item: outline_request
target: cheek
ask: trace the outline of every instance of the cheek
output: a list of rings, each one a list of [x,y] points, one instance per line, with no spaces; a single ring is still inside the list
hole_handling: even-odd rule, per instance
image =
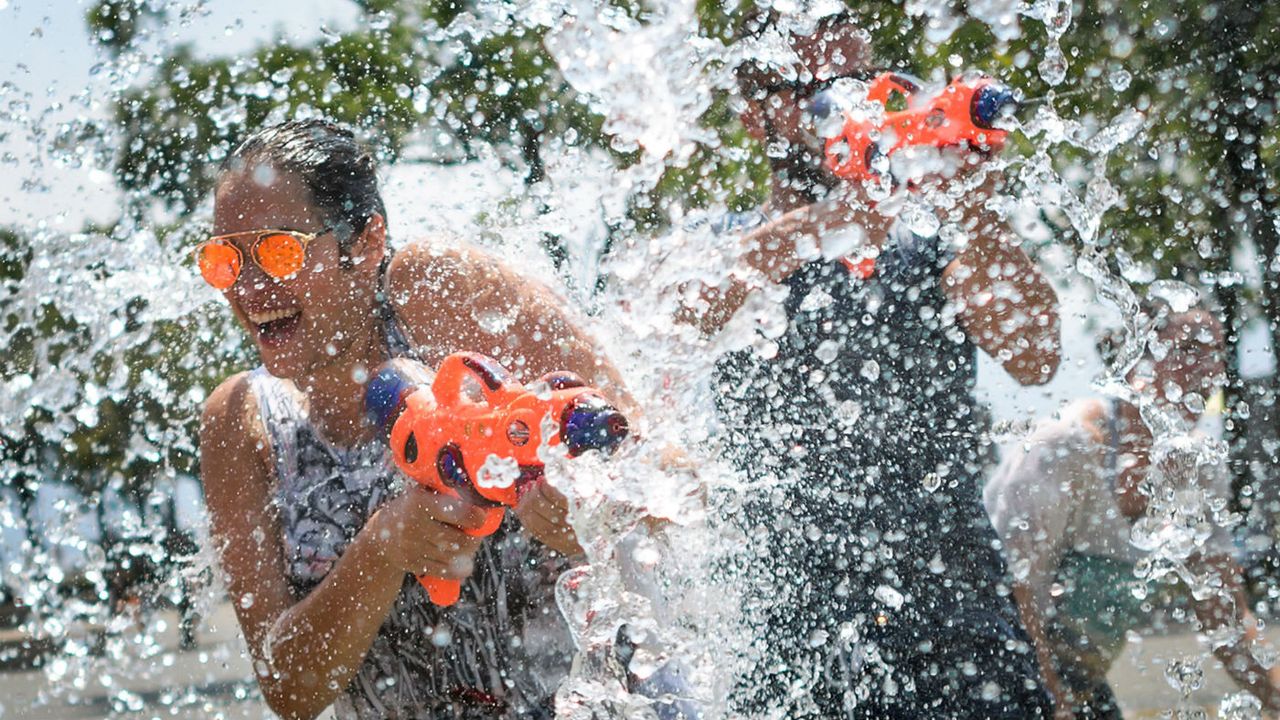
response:
[[[364,294],[358,282],[360,278],[354,273],[334,268],[311,273],[303,278],[296,290],[299,294],[299,300],[315,319],[324,322],[344,322],[357,313],[365,305]]]

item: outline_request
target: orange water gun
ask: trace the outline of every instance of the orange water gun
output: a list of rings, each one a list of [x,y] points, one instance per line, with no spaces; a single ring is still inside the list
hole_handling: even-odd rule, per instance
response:
[[[825,142],[825,165],[838,177],[853,180],[870,180],[880,175],[873,164],[879,156],[887,156],[907,146],[964,146],[987,151],[999,151],[1008,133],[993,126],[997,120],[1017,108],[1018,102],[1013,91],[989,77],[953,79],[942,91],[932,95],[921,94],[922,82],[905,74],[886,72],[876,77],[868,86],[867,99],[884,105],[886,109],[882,122],[876,123],[844,111],[844,122]],[[840,110],[829,96],[820,95],[814,99],[813,113],[819,120]]]
[[[591,449],[612,452],[628,434],[628,421],[601,393],[571,372],[547,374],[531,387],[525,387],[491,357],[473,353],[456,353],[443,360],[430,387],[420,386],[390,365],[382,369],[366,384],[365,412],[377,427],[387,431],[394,460],[401,471],[428,489],[471,502],[487,511],[484,525],[467,533],[479,537],[491,535],[501,524],[507,507],[514,507],[527,489],[543,475],[543,461],[537,456],[541,446],[565,445],[571,457]],[[459,581],[425,576],[418,578],[435,604],[446,607],[456,602],[460,593]]]

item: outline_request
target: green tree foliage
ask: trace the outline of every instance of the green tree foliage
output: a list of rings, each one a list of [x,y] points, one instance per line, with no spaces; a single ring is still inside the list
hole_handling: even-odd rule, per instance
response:
[[[264,123],[304,114],[320,114],[363,129],[388,160],[396,158],[410,132],[426,132],[443,159],[471,157],[478,142],[516,148],[535,181],[541,174],[540,146],[544,135],[573,133],[589,142],[599,140],[599,121],[569,90],[542,46],[540,34],[516,23],[490,34],[449,29],[465,8],[459,3],[365,2],[366,24],[356,31],[326,37],[309,46],[293,46],[279,38],[246,57],[197,58],[190,47],[178,46],[161,64],[153,81],[125,92],[116,103],[116,120],[122,131],[122,151],[116,171],[123,188],[156,197],[173,207],[187,212],[208,194],[219,162],[239,139]],[[116,52],[124,51],[137,35],[138,12],[122,12],[119,0],[108,0],[89,12],[90,27]]]
[[[1076,2],[1061,42],[1068,64],[1065,83],[1051,87],[1037,69],[1049,41],[1043,22],[1023,16],[1019,36],[1001,42],[984,23],[966,19],[943,37],[925,32],[928,18],[912,18],[900,4],[882,0],[849,5],[871,36],[883,64],[928,78],[974,68],[996,75],[1036,102],[1048,101],[1060,116],[1096,129],[1125,109],[1138,109],[1147,119],[1141,136],[1109,155],[1103,168],[1085,152],[1062,145],[1052,150],[1056,170],[1069,181],[1104,174],[1121,200],[1104,218],[1097,244],[1107,249],[1117,270],[1139,285],[1157,278],[1177,278],[1199,285],[1216,297],[1229,326],[1232,351],[1245,321],[1266,321],[1274,342],[1280,340],[1280,264],[1277,259],[1277,154],[1276,105],[1280,84],[1279,6],[1242,0],[1148,2],[1137,0]],[[531,183],[541,177],[541,152],[549,138],[576,137],[577,143],[609,148],[599,117],[566,83],[542,45],[543,32],[503,15],[496,3],[372,0],[358,3],[364,18],[357,29],[299,46],[278,38],[243,56],[205,58],[178,46],[156,66],[155,77],[121,95],[115,106],[121,147],[116,175],[124,188],[184,212],[207,196],[218,162],[245,132],[270,121],[302,114],[323,114],[363,128],[390,161],[414,138],[424,138],[442,160],[468,158],[480,144],[506,148],[528,168]],[[762,153],[737,124],[730,94],[723,91],[701,122],[716,135],[679,167],[671,167],[655,188],[635,198],[632,229],[650,233],[661,227],[673,203],[749,205],[762,199],[766,167]],[[127,55],[147,32],[170,19],[145,0],[102,0],[88,12],[92,36],[113,52]],[[703,35],[729,43],[739,18],[740,4],[699,0]],[[1062,242],[1079,245],[1080,239],[1059,216],[1048,214]],[[618,3],[620,9],[645,22],[645,5]],[[1031,152],[1031,146],[1014,141],[1009,157]],[[615,153],[620,166],[636,156]]]

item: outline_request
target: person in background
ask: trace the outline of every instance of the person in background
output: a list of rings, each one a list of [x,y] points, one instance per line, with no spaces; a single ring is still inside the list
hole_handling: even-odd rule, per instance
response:
[[[729,217],[717,230],[740,237],[740,263],[756,273],[754,282],[742,274],[697,292],[682,318],[714,336],[770,282],[785,288],[785,329],[766,344],[777,352],[741,351],[721,359],[717,394],[732,458],[762,490],[742,519],[750,543],[769,552],[760,586],[748,592],[758,623],[759,672],[745,680],[744,709],[791,718],[1030,718],[1047,716],[1049,705],[1034,654],[1007,591],[1008,574],[981,500],[980,473],[986,453],[974,387],[977,350],[987,353],[1023,384],[1042,384],[1055,374],[1059,359],[1056,294],[990,204],[1001,180],[983,166],[980,155],[955,148],[956,174],[931,179],[937,185],[974,180],[978,188],[942,219],[969,238],[963,250],[911,231],[873,206],[864,188],[828,173],[809,112],[814,97],[840,79],[872,77],[870,42],[848,14],[830,15],[797,35],[772,11],[752,14],[743,24],[743,40],[771,51],[788,45],[796,56],[786,64],[750,59],[738,68],[744,126],[768,151],[772,171],[769,201],[760,212]],[[829,258],[824,248],[849,231],[861,235],[866,255]]]
[[[1149,497],[1142,484],[1150,475],[1153,437],[1134,403],[1090,397],[1070,404],[1055,420],[1042,422],[1027,440],[1007,454],[986,486],[983,498],[1015,574],[1013,594],[1036,649],[1047,685],[1055,699],[1056,718],[1122,718],[1106,674],[1125,644],[1127,632],[1146,626],[1152,618],[1151,602],[1170,599],[1168,589],[1149,596],[1134,567],[1147,555],[1133,543],[1135,526],[1147,512]],[[1188,423],[1195,422],[1224,378],[1223,326],[1202,308],[1178,313],[1159,302],[1147,304],[1145,315],[1155,321],[1156,341],[1127,378],[1134,388],[1160,406],[1177,411]],[[1239,685],[1258,697],[1271,714],[1280,710],[1280,667],[1265,669],[1249,651],[1259,632],[1241,589],[1241,568],[1232,560],[1232,539],[1227,527],[1202,518],[1203,544],[1188,568],[1197,575],[1210,571],[1222,581],[1225,590],[1197,598],[1186,592],[1203,627],[1211,630],[1238,623],[1244,634],[1215,651]],[[1200,465],[1198,481],[1205,505],[1230,499],[1230,480],[1222,465]]]

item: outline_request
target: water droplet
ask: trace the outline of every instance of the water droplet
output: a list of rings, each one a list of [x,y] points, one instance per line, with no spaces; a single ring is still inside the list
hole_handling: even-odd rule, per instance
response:
[[[1068,68],[1067,60],[1056,42],[1046,49],[1044,59],[1036,66],[1043,80],[1051,86],[1057,86],[1065,80]]]
[[[870,359],[863,362],[859,371],[861,376],[865,379],[873,381],[878,380],[881,374],[881,369],[877,360]]]
[[[833,340],[828,339],[821,342],[815,352],[815,357],[826,365],[838,358],[840,344]]]
[[[940,227],[940,222],[932,209],[923,203],[915,202],[908,202],[903,205],[899,217],[912,232],[923,237],[932,237],[937,234]]]
[[[1258,663],[1265,669],[1269,670],[1276,665],[1278,659],[1280,659],[1280,651],[1264,638],[1251,643],[1250,648],[1250,652]]]
[[[1225,696],[1220,703],[1218,716],[1219,720],[1262,720],[1262,705],[1259,699],[1247,691],[1241,691]]]
[[[437,647],[443,648],[449,646],[452,641],[452,633],[449,627],[442,624],[435,629],[431,636],[431,642]]]
[[[1188,656],[1170,660],[1165,670],[1165,677],[1170,686],[1182,693],[1185,698],[1203,686],[1204,676],[1200,658]]]
[[[940,488],[942,483],[941,476],[935,472],[928,472],[922,479],[922,484],[925,489],[930,492],[934,492]]]
[[[890,609],[895,610],[899,609],[905,603],[905,598],[902,593],[895,588],[887,585],[879,585],[874,592],[874,596],[876,600]]]
[[[1130,72],[1122,68],[1114,70],[1110,73],[1109,78],[1110,83],[1114,90],[1121,92],[1127,89],[1131,83],[1132,77]]]
[[[254,595],[251,593],[246,593],[240,597],[239,603],[240,607],[246,609],[250,608],[254,605],[255,599]]]

